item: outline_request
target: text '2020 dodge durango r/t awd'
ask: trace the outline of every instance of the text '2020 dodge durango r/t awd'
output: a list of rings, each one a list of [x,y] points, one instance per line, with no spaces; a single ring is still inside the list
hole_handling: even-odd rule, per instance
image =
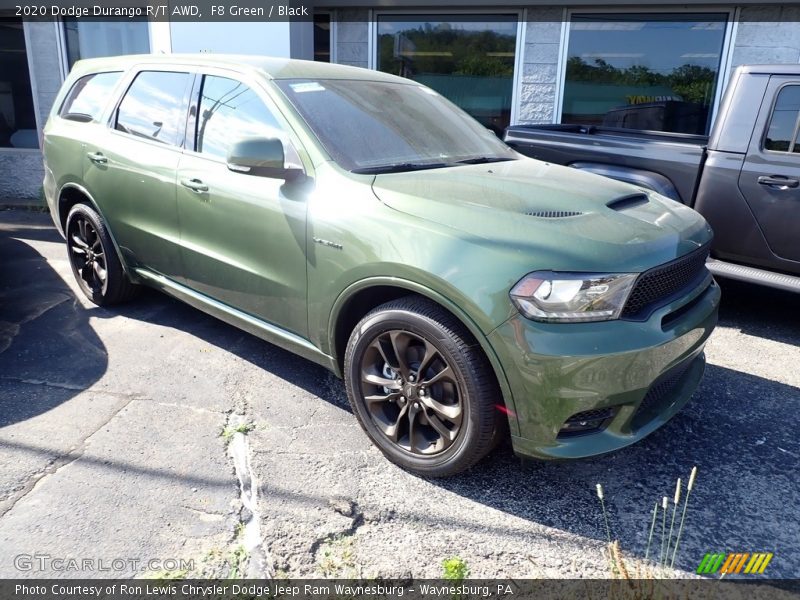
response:
[[[509,429],[517,454],[542,458],[578,458],[615,450],[639,440],[670,419],[690,398],[704,372],[703,347],[716,322],[720,291],[704,265],[712,232],[697,212],[655,193],[594,175],[522,157],[439,94],[413,81],[363,69],[291,60],[202,56],[133,56],[77,62],[59,95],[44,132],[45,192],[56,225],[64,234],[76,282],[91,301],[104,306],[128,299],[140,283],[151,286],[343,375],[352,410],[371,439],[390,460],[413,472],[431,476],[452,474],[475,464]]]

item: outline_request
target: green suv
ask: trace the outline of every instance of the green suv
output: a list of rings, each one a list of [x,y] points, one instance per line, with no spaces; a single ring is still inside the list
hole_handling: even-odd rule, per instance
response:
[[[56,225],[66,238],[69,260],[80,288],[92,302],[105,307],[131,298],[140,285],[152,286],[343,376],[354,414],[371,440],[389,459],[411,471],[428,476],[448,475],[470,467],[510,433],[517,454],[542,458],[580,458],[614,450],[641,439],[671,418],[690,399],[704,372],[703,347],[716,322],[720,291],[704,265],[712,234],[705,220],[692,210],[651,191],[521,156],[436,92],[413,81],[365,69],[251,56],[123,56],[77,62],[57,98],[44,132],[45,193]]]

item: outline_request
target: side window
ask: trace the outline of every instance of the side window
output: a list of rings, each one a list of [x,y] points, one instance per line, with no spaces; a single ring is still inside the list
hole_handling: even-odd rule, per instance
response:
[[[183,142],[186,117],[188,88],[193,78],[187,73],[151,71],[143,71],[137,75],[119,106],[115,125],[116,129],[133,135],[175,146],[181,146]]]
[[[225,159],[230,145],[243,138],[252,137],[278,138],[283,141],[287,163],[301,167],[299,158],[288,140],[286,133],[274,115],[255,92],[243,83],[229,78],[205,75],[199,103],[196,138],[196,151],[203,154]]]
[[[800,114],[800,85],[789,85],[781,89],[777,98],[764,143],[764,149],[772,151],[800,153],[800,147],[797,143],[799,118]]]
[[[66,97],[60,109],[59,114],[62,118],[85,122],[96,120],[100,117],[103,109],[109,100],[111,92],[121,76],[122,72],[108,72],[92,74],[82,77],[75,82]]]

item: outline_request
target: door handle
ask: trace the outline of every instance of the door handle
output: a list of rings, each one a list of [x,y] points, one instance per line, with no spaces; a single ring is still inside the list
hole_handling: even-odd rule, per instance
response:
[[[198,179],[195,178],[191,179],[183,179],[179,182],[184,186],[198,193],[205,192],[209,190],[208,186]]]
[[[108,162],[108,159],[100,152],[88,152],[87,156],[89,160],[96,164],[104,164]]]
[[[777,189],[781,189],[798,188],[800,185],[800,180],[783,176],[761,176],[757,178],[759,184],[771,187]]]

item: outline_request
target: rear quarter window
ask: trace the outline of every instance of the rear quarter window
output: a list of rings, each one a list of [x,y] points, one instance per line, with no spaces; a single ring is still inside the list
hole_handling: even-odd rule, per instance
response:
[[[109,101],[111,92],[121,77],[122,72],[106,72],[93,74],[82,77],[75,82],[66,97],[59,112],[59,116],[66,119],[84,122],[97,121],[101,115],[103,109]]]

